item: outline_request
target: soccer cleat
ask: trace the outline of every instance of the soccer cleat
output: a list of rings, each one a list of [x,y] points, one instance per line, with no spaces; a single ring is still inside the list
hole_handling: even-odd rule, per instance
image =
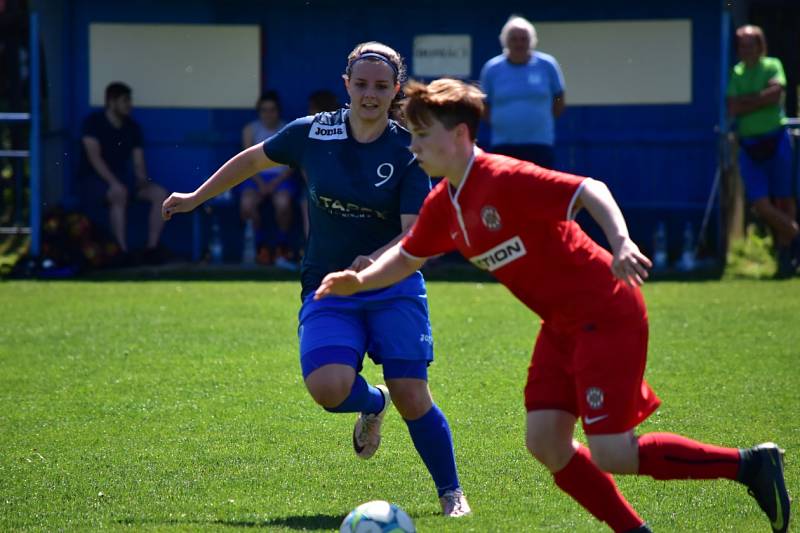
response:
[[[382,421],[391,403],[390,394],[388,388],[384,385],[377,385],[376,388],[380,390],[384,398],[384,405],[382,410],[377,413],[360,413],[356,421],[353,432],[353,444],[354,450],[357,456],[363,459],[369,459],[374,455],[380,445],[381,437],[381,427]]]
[[[449,517],[462,517],[471,514],[471,509],[462,490],[459,488],[447,491],[439,498],[442,509],[443,515]]]
[[[753,496],[770,521],[773,532],[778,533],[785,533],[788,529],[790,514],[790,499],[785,484],[783,465],[783,451],[775,443],[764,443],[742,451],[743,463],[739,480],[747,485],[749,494]]]
[[[630,530],[629,530],[625,533],[653,533],[652,531],[647,524],[648,523],[643,524],[637,528]]]

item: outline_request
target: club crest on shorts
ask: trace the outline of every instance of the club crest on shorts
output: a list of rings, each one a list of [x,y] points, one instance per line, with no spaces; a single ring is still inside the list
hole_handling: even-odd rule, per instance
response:
[[[490,230],[494,231],[499,230],[502,226],[500,217],[498,212],[496,208],[490,205],[484,206],[481,210],[481,219],[484,225]]]
[[[600,388],[596,387],[591,387],[586,390],[586,399],[589,406],[593,409],[599,409],[603,406],[604,398],[604,393]]]

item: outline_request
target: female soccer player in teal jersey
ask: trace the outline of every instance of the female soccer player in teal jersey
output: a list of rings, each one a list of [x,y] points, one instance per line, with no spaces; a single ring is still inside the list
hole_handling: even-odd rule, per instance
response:
[[[370,458],[379,447],[381,422],[392,400],[407,424],[413,443],[433,478],[444,515],[456,517],[471,512],[458,480],[450,428],[444,415],[434,403],[427,384],[427,367],[434,358],[425,284],[419,272],[390,287],[356,296],[314,301],[313,294],[326,274],[343,269],[361,270],[400,239],[413,224],[431,183],[408,150],[411,134],[387,117],[405,76],[405,66],[398,52],[378,42],[360,43],[349,55],[344,80],[350,99],[350,107],[295,120],[272,137],[232,158],[192,193],[174,193],[163,203],[163,215],[167,220],[175,213],[187,212],[260,171],[281,163],[302,169],[306,175],[309,200],[310,235],[301,270],[303,304],[299,314],[300,361],[306,385],[315,401],[330,412],[359,412],[353,434],[353,446],[358,457]],[[382,367],[386,385],[370,386],[360,374],[365,352]]]

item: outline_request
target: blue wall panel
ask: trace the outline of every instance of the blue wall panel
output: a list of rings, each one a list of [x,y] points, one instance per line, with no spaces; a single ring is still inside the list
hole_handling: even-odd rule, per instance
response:
[[[260,24],[262,31],[262,87],[275,89],[283,96],[286,119],[306,114],[307,96],[319,87],[333,90],[346,101],[341,78],[347,54],[357,42],[375,39],[388,43],[410,58],[414,35],[428,33],[467,33],[473,35],[473,78],[477,77],[483,62],[500,52],[498,33],[510,13],[520,13],[535,22],[595,20],[621,20],[691,18],[693,25],[692,103],[685,105],[568,107],[557,126],[557,157],[561,168],[607,181],[629,217],[633,235],[648,249],[655,220],[663,218],[676,224],[688,216],[698,225],[715,171],[719,75],[719,38],[721,6],[719,0],[678,0],[658,3],[627,0],[610,0],[600,3],[587,0],[566,0],[560,3],[500,0],[492,3],[469,0],[407,1],[400,7],[364,1],[311,0],[304,2],[277,0],[267,2],[204,0],[188,3],[177,0],[112,3],[99,0],[76,0],[65,23],[72,37],[71,80],[64,95],[70,115],[70,132],[77,148],[81,119],[88,111],[88,25],[93,22]],[[192,189],[238,150],[240,127],[254,116],[251,111],[147,109],[134,110],[147,138],[146,154],[151,174],[170,189]],[[174,248],[187,252],[187,238],[166,243]],[[567,101],[569,105],[569,82],[567,78]]]

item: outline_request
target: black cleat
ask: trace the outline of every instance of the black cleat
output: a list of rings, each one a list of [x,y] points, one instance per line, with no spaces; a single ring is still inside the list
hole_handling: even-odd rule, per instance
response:
[[[625,533],[653,533],[652,531],[647,524],[648,523],[643,524],[637,528],[630,530]]]
[[[785,484],[783,464],[783,458],[784,452],[775,443],[763,443],[752,448],[741,451],[742,463],[739,475],[739,481],[747,485],[749,494],[753,496],[770,521],[773,532],[778,533],[785,533],[788,529],[790,517],[790,499]]]

